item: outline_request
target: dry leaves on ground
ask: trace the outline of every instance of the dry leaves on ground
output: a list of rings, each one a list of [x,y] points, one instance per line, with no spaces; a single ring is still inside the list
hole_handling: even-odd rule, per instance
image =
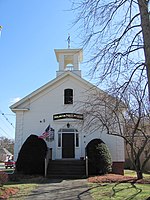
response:
[[[11,188],[1,187],[0,190],[0,200],[5,200],[9,198],[11,196],[16,194],[19,190],[18,188],[10,187]]]
[[[122,182],[134,182],[144,184],[150,184],[150,180],[143,180],[145,179],[138,180],[134,177],[120,175],[112,174],[105,174],[107,175],[97,176],[89,177],[88,180],[89,182],[96,183],[107,183]]]

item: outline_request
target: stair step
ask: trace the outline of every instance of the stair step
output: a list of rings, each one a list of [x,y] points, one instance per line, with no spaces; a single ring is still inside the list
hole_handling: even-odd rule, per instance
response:
[[[58,179],[63,178],[67,179],[65,178],[70,179],[81,179],[86,178],[86,175],[76,175],[72,174],[70,175],[66,175],[60,174],[62,175],[57,175],[53,174],[55,175],[49,174],[46,176],[49,178],[57,178]]]
[[[85,177],[85,161],[83,160],[52,160],[49,162],[48,169],[48,177],[59,178],[81,178]]]

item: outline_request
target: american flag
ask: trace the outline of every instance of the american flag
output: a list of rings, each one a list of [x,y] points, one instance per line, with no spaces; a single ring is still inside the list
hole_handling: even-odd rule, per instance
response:
[[[50,136],[50,130],[51,128],[49,124],[48,126],[42,134],[42,135],[38,137],[44,139]]]

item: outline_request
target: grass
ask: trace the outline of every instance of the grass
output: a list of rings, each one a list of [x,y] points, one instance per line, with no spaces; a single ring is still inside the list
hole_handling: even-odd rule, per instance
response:
[[[100,184],[94,183],[90,183],[89,185],[91,189],[91,194],[94,200],[133,200],[146,200],[150,195],[149,184],[142,184],[124,183],[104,183]],[[129,170],[125,170],[125,176],[131,176],[136,177],[136,175],[135,171]],[[149,179],[150,179],[150,174],[144,174],[144,178]]]
[[[8,188],[12,187],[17,188],[19,189],[19,193],[18,191],[15,195],[9,197],[11,198],[8,199],[15,200],[22,200],[27,196],[29,195],[31,191],[35,189],[38,185],[39,184],[33,183],[27,184],[28,183],[24,184],[12,184],[6,185],[3,187]]]
[[[136,177],[136,172],[133,170],[124,170],[124,175],[127,176],[131,176]],[[143,174],[144,178],[150,178],[150,174],[146,173]]]
[[[13,182],[11,181],[4,185],[3,188],[3,189],[12,188],[17,188],[20,190],[14,195],[9,197],[11,198],[8,199],[15,200],[22,200],[27,196],[29,195],[31,191],[35,189],[40,183],[44,183],[45,181],[46,180],[42,177],[34,177],[36,178],[31,178],[18,180]]]
[[[149,185],[147,184],[139,184],[123,183],[117,184],[119,183],[103,183],[101,184],[89,183],[89,185],[91,189],[90,191],[92,196],[94,200],[146,200],[150,195],[149,189]],[[41,183],[45,183],[47,180],[42,177],[32,177],[34,178],[22,179],[12,182],[12,181],[7,183],[4,187],[5,188],[9,188],[13,187],[15,188],[19,188],[19,192],[11,197],[10,196],[10,200],[22,200],[27,196],[29,195],[31,191],[35,189]],[[125,176],[131,176],[136,177],[136,173],[134,171],[130,170],[125,170]],[[144,174],[145,179],[150,179],[150,174]]]
[[[149,185],[144,184],[140,184],[122,183],[118,184],[116,183],[113,183],[109,184],[90,184],[91,190],[91,194],[94,200],[131,200],[131,199],[138,200],[144,200],[148,198],[150,194],[149,191]]]

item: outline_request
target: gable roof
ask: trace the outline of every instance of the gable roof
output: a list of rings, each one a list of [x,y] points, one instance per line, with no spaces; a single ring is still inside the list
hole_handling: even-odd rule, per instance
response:
[[[96,88],[100,91],[103,92],[105,92],[101,90],[94,85],[77,75],[71,71],[67,71],[65,72],[59,76],[52,80],[47,83],[31,93],[23,98],[21,100],[10,106],[10,109],[15,112],[15,111],[20,110],[29,110],[26,108],[20,108],[18,109],[17,107],[24,103],[29,99],[33,98],[36,94],[37,95],[46,89],[50,87],[56,83],[60,81],[66,77],[69,76],[74,78],[83,84],[89,87],[90,88]]]

